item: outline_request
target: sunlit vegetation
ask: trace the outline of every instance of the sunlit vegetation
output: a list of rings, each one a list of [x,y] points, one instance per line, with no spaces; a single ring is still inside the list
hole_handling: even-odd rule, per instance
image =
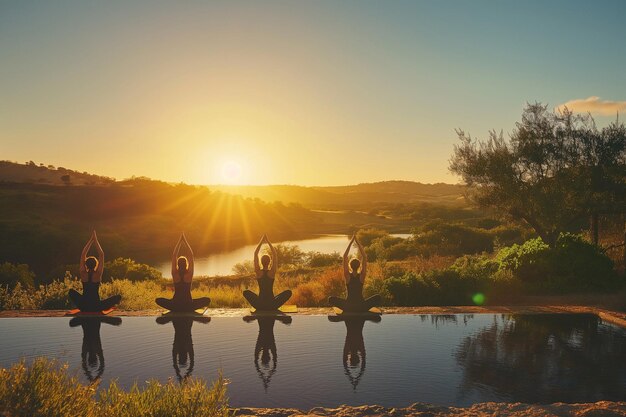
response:
[[[30,363],[21,361],[8,368],[0,368],[0,415],[15,416],[49,416],[68,417],[83,416],[87,417],[112,416],[128,417],[149,416],[191,416],[224,417],[232,415],[229,409],[226,394],[226,380],[221,376],[210,386],[203,379],[189,378],[181,384],[170,381],[164,384],[152,379],[141,386],[135,385],[125,392],[114,380],[109,386],[96,390],[97,384],[87,385],[79,382],[78,378],[69,372],[67,366],[41,356]]]
[[[611,259],[599,248],[577,235],[562,235],[553,249],[539,238],[529,239],[521,244],[499,247],[494,251],[458,256],[445,253],[440,254],[435,250],[428,256],[414,255],[422,243],[417,237],[397,241],[384,231],[369,229],[359,233],[366,245],[366,253],[372,253],[376,260],[371,262],[364,290],[365,295],[381,294],[385,306],[458,305],[508,303],[527,295],[559,295],[573,293],[610,293],[626,289],[624,277],[617,272]],[[296,246],[277,245],[281,265],[275,287],[276,292],[289,288],[294,292],[290,302],[303,307],[328,307],[328,296],[345,296],[345,281],[342,274],[339,254],[322,254],[302,251]],[[158,308],[153,300],[158,297],[171,297],[173,289],[171,281],[149,266],[126,259],[110,260],[111,271],[99,290],[103,298],[121,293],[122,299],[119,308],[123,310],[141,310]],[[70,271],[64,278],[47,285],[34,286],[18,282],[0,287],[0,309],[65,309],[73,307],[67,297],[68,289],[73,288],[80,291],[81,285]],[[241,294],[245,288],[257,289],[251,262],[244,262],[233,267],[234,275],[226,277],[195,277],[192,289],[192,297],[211,297],[211,307],[246,307],[247,303]],[[399,245],[406,249],[400,260],[393,259],[398,252],[380,249],[385,247],[386,242],[395,242],[389,248]],[[9,264],[3,270],[9,271],[9,276],[15,278],[15,267]],[[27,276],[31,274],[24,264],[17,269]]]
[[[454,219],[471,225],[487,217],[484,211],[468,209],[461,195],[462,187],[444,184],[429,185],[398,181],[333,188],[323,192],[326,206],[337,208],[349,201],[351,207],[337,210],[314,210],[316,198],[294,202],[300,194],[319,196],[320,191],[312,187],[295,187],[292,197],[283,200],[248,198],[205,187],[161,182],[141,177],[118,181],[103,177],[81,177],[66,183],[59,179],[61,174],[76,178],[78,173],[63,174],[68,170],[28,163],[24,165],[4,161],[0,172],[0,262],[27,264],[36,274],[36,283],[45,283],[63,274],[65,266],[77,263],[77,257],[90,230],[96,228],[108,259],[129,258],[150,264],[168,257],[172,246],[181,231],[185,231],[197,255],[206,255],[216,250],[226,250],[257,241],[264,232],[274,240],[295,239],[322,233],[350,234],[359,229],[372,227],[395,232],[409,232],[411,228],[439,219],[446,221]],[[44,175],[51,181],[38,181],[32,178],[34,172]]]

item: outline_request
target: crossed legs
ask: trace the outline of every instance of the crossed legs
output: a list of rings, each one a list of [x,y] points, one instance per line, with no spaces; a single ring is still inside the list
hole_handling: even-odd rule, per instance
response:
[[[249,290],[244,290],[243,293],[244,298],[257,310],[262,311],[271,311],[278,310],[280,306],[284,304],[288,301],[292,294],[291,290],[286,290],[277,295],[271,300],[265,300],[261,299],[258,295],[253,292]]]
[[[380,304],[382,300],[380,295],[377,294],[366,299],[359,303],[350,302],[345,299],[333,296],[329,297],[329,303],[331,306],[339,308],[344,311],[351,312],[366,312]]]
[[[192,299],[190,302],[173,299],[159,298],[155,300],[156,304],[163,308],[171,311],[182,312],[190,312],[204,307],[208,307],[211,301],[209,297],[199,297],[201,298]]]
[[[74,304],[82,311],[93,312],[101,311],[109,309],[121,301],[121,296],[117,295],[110,297],[106,299],[95,302],[91,302],[87,301],[83,295],[72,289],[70,289],[69,293],[69,297]]]

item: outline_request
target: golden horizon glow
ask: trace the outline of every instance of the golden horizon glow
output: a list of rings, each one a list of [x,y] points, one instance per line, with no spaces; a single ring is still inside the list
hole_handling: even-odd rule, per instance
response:
[[[311,186],[340,185],[391,180],[457,183],[459,178],[448,172],[448,160],[457,141],[456,127],[483,138],[490,129],[509,131],[515,127],[525,103],[537,101],[553,106],[562,103],[614,117],[626,104],[621,85],[625,56],[619,49],[596,47],[613,44],[622,36],[619,5],[594,5],[595,17],[590,19],[588,7],[571,7],[581,21],[562,19],[561,7],[547,5],[539,15],[531,3],[505,6],[507,19],[495,18],[496,9],[489,1],[467,2],[398,2],[383,8],[375,2],[255,2],[190,2],[183,5],[138,0],[131,2],[32,2],[8,2],[0,13],[2,63],[0,81],[0,147],[4,159],[48,164],[120,179],[141,175],[164,181],[203,185],[228,184],[254,185],[287,184]],[[553,59],[555,49],[575,60]],[[227,159],[236,162],[242,169],[223,168]],[[559,35],[542,34],[539,44],[537,27]],[[588,76],[601,70],[601,81]]]

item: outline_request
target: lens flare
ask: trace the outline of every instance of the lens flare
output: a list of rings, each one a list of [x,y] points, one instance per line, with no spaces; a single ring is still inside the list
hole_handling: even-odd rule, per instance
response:
[[[485,301],[485,297],[484,294],[480,293],[477,293],[472,296],[473,303],[477,305],[483,305]]]

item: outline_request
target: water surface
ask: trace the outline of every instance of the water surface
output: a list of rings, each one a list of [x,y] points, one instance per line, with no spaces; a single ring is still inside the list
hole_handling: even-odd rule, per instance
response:
[[[626,400],[626,330],[600,321],[595,315],[507,315],[477,314],[468,315],[385,315],[380,322],[357,320],[334,322],[323,316],[298,316],[282,318],[243,319],[234,317],[194,320],[186,318],[125,317],[102,322],[96,319],[42,318],[0,319],[0,365],[7,366],[19,359],[44,355],[61,359],[85,381],[101,378],[104,384],[115,377],[123,387],[152,378],[181,380],[190,375],[214,380],[220,368],[229,380],[228,393],[233,406],[310,408],[316,406],[375,404],[398,407],[420,402],[460,406],[487,401],[518,401],[530,403],[585,402],[604,400]]]
[[[251,244],[235,249],[222,252],[218,252],[205,257],[195,258],[194,270],[196,275],[200,275],[215,276],[220,275],[224,276],[233,274],[233,266],[238,263],[246,261],[252,260],[257,244]],[[297,246],[304,252],[314,251],[322,253],[330,253],[337,252],[342,254],[345,250],[350,239],[345,235],[324,235],[319,237],[309,239],[277,242],[283,244],[293,246]],[[157,267],[165,277],[171,277],[171,259],[168,258],[157,264]],[[412,234],[392,234],[391,236],[403,238],[408,238]]]

